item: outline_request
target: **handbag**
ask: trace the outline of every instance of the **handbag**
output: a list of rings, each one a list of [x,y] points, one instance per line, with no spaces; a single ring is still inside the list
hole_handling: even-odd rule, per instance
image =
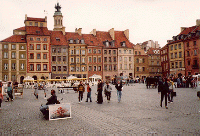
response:
[[[176,92],[171,92],[172,94],[172,96],[176,97]]]

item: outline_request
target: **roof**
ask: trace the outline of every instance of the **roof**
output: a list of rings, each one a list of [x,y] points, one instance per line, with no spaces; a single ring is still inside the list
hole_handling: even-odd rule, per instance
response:
[[[180,33],[178,34],[180,35],[184,35],[182,34],[186,35],[191,32],[195,29],[196,29],[197,26],[194,26],[186,28]]]
[[[124,31],[114,31],[115,35],[115,41],[117,42],[114,44],[118,46],[116,47],[123,47],[120,45],[122,44],[120,43],[125,41],[126,45],[126,47],[131,48],[133,48],[134,45],[128,40],[124,34]]]
[[[97,39],[93,34],[83,34],[83,38],[84,38],[86,44],[92,46],[103,46],[103,44],[100,44],[100,43]]]
[[[26,26],[15,29],[16,30],[20,30],[25,31],[25,27]]]
[[[26,34],[29,35],[50,35],[50,31],[46,28],[48,27],[43,27],[31,26],[27,26],[25,27],[26,31]]]
[[[67,40],[65,36],[66,35],[63,35],[62,31],[50,31],[51,35],[51,45],[67,45]]]
[[[158,48],[149,48],[147,52],[148,55],[154,55],[154,53],[155,55],[154,50],[161,50]]]
[[[39,18],[27,17],[27,20],[25,21],[32,21],[45,22],[45,18]]]
[[[26,41],[26,39],[25,35],[13,35],[1,41],[2,42],[6,42],[19,43],[25,43]]]

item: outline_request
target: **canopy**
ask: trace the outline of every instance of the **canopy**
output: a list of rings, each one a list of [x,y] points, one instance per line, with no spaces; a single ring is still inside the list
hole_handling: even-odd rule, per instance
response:
[[[70,75],[70,76],[66,78],[68,79],[76,79],[77,77]]]
[[[95,75],[88,77],[91,78],[96,78],[100,79],[103,78],[99,75],[93,74]]]
[[[24,78],[23,82],[34,82],[34,78],[33,78],[29,76],[25,77],[27,78]]]

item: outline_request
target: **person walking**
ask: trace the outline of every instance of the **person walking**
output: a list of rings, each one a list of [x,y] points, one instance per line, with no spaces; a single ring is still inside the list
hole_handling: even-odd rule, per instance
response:
[[[108,81],[107,80],[105,87],[104,86],[104,91],[105,95],[107,98],[108,104],[110,102],[111,94],[112,87],[110,86]]]
[[[98,91],[97,98],[97,102],[98,104],[102,104],[103,102],[103,98],[102,94],[103,84],[101,80],[101,79],[98,80],[97,89],[97,93]]]
[[[161,81],[159,81],[159,88],[158,86],[159,90],[157,90],[161,92],[161,98],[160,105],[162,108],[162,103],[164,96],[165,98],[165,108],[168,109],[167,104],[167,95],[169,91],[169,86],[168,85],[167,78],[162,80],[165,82],[164,83]]]
[[[44,98],[44,99],[48,99],[46,98],[46,94],[47,88],[46,83],[44,83],[43,88],[45,97]]]
[[[37,100],[38,100],[38,84],[36,80],[34,86],[35,91],[34,89],[34,94]]]
[[[87,97],[86,101],[87,103],[89,98],[90,100],[90,102],[92,102],[91,95],[91,86],[90,88],[89,83],[87,83]]]
[[[2,88],[1,90],[0,88],[0,111],[1,109],[1,104],[3,100]],[[0,82],[0,84],[1,84],[1,83]]]
[[[85,88],[81,80],[80,83],[78,86],[79,98],[78,96],[79,100],[79,103],[81,103],[83,98],[83,93],[85,92]]]
[[[119,79],[117,83],[115,86],[116,90],[117,89],[118,103],[121,101],[122,90],[123,88],[122,84]]]
[[[171,79],[169,89],[169,93],[168,97],[169,103],[173,103],[173,94],[175,86],[174,88],[174,83]],[[171,98],[170,99],[170,97],[171,97]]]
[[[11,83],[8,83],[7,92],[8,96],[6,101],[4,102],[8,102],[10,97],[11,101],[13,101],[12,89],[13,91]]]

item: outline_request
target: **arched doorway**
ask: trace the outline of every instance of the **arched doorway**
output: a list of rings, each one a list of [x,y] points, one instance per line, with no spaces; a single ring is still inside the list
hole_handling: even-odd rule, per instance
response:
[[[34,75],[32,78],[34,78],[34,80],[37,80],[37,76]]]
[[[20,79],[20,84],[22,84],[24,79],[24,76],[21,76]]]

